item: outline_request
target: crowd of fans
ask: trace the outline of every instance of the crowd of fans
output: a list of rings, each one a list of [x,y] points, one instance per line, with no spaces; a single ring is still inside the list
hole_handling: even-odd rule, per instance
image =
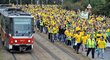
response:
[[[48,39],[52,42],[54,43],[57,39],[58,40],[65,44],[69,46],[73,46],[73,48],[77,51],[75,52],[79,53],[79,49],[81,45],[83,48],[82,50],[85,51],[87,50],[87,57],[90,51],[92,51],[92,58],[94,58],[94,56],[95,50],[99,51],[97,52],[97,56],[103,58],[104,50],[106,47],[106,42],[110,42],[110,23],[109,19],[105,16],[99,15],[90,14],[88,17],[88,19],[84,18],[82,18],[80,14],[82,12],[79,10],[76,11],[72,10],[66,10],[61,8],[60,6],[56,5],[43,5],[42,7],[37,5],[37,6],[30,5],[26,5],[21,8],[25,11],[29,12],[34,16],[36,28],[42,33],[43,32],[47,34],[48,35]]]

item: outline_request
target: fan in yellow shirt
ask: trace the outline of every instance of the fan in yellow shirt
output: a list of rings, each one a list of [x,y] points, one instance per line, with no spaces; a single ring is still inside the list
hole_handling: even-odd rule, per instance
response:
[[[98,48],[104,49],[105,47],[106,49],[106,44],[105,40],[101,37],[99,41],[98,42]]]
[[[87,33],[87,38],[89,39],[91,34],[89,33]]]
[[[84,31],[81,30],[80,35],[83,36],[84,35]]]
[[[99,58],[100,54],[102,54],[101,58],[104,58],[104,50],[106,47],[106,43],[103,37],[102,36],[98,42],[98,50],[99,48],[98,53],[97,57],[98,56]]]
[[[84,35],[81,37],[82,43],[83,44],[85,45],[87,41],[88,38],[87,35]]]
[[[78,31],[82,29],[80,27],[75,27],[77,28],[74,30]]]
[[[96,34],[96,39],[97,43],[99,39],[100,40],[101,35],[102,36],[101,32],[98,32],[98,34]]]
[[[72,37],[72,34],[68,28],[65,32],[64,32],[67,37]]]
[[[85,32],[84,35],[81,37],[83,48],[82,48],[85,52],[86,46],[86,45],[88,37]]]
[[[101,19],[101,17],[99,16],[95,19],[98,21],[102,20]]]
[[[81,43],[81,36],[79,32],[77,32],[79,33],[74,35],[74,36],[76,40],[74,40],[78,43]]]
[[[65,31],[65,34],[67,38],[66,43],[68,44],[66,45],[71,45],[72,35],[71,31],[68,29]]]
[[[78,34],[75,34],[74,38],[75,36],[75,45],[77,45],[76,47],[76,51],[78,55],[81,43],[81,36],[79,32],[76,33]]]

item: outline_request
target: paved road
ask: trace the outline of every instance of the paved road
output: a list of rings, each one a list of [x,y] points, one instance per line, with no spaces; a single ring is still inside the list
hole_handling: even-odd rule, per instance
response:
[[[104,55],[104,59],[98,58],[96,52],[95,55],[95,59],[92,59],[91,57],[91,53],[89,54],[89,58],[92,60],[110,60],[110,48],[107,48],[105,51]],[[84,52],[81,53],[85,56],[86,56],[86,53]]]
[[[97,58],[97,53],[95,53],[95,58],[93,59],[91,57],[91,52],[88,57],[92,60],[106,60],[110,60],[110,48],[106,48],[104,55],[104,59],[102,59],[98,57]],[[86,56],[86,52],[82,52],[80,49],[81,55],[82,53],[85,57]]]
[[[110,48],[107,48],[105,51],[104,59],[102,60],[110,60]]]

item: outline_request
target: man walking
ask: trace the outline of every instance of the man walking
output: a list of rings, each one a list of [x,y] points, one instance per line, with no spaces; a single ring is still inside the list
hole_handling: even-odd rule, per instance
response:
[[[101,37],[99,41],[98,42],[98,49],[99,49],[98,53],[98,57],[102,57],[100,58],[104,59],[104,50],[106,47],[106,43],[104,39],[104,37]]]
[[[94,56],[96,44],[95,40],[91,34],[90,39],[88,39],[87,44],[87,49],[88,47],[87,53],[87,57],[89,54],[91,50],[92,53],[92,57],[94,60]]]

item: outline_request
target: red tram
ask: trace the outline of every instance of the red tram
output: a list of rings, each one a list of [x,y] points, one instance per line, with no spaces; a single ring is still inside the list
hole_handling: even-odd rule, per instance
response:
[[[5,47],[10,51],[23,51],[23,52],[27,51],[31,51],[33,48],[33,44],[34,42],[33,37],[34,27],[34,23],[33,16],[30,14],[21,10],[22,9],[14,8],[5,8],[1,10],[0,13],[0,25],[1,35],[1,39]]]

